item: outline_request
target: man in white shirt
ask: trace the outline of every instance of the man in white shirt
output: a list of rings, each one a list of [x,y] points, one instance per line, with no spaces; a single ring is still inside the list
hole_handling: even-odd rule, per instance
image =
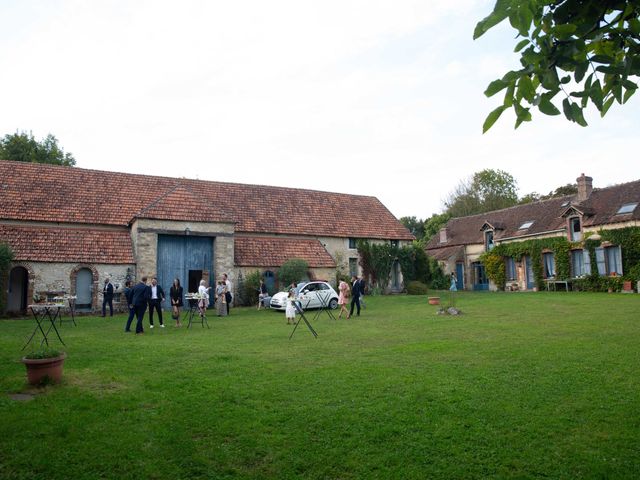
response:
[[[152,277],[151,286],[149,287],[151,292],[149,302],[149,316],[150,328],[153,329],[154,327],[153,317],[154,313],[154,309],[156,309],[158,314],[161,329],[164,328],[163,320],[162,315],[162,303],[165,299],[164,291],[160,285],[158,285],[156,277]]]
[[[231,304],[233,296],[231,292],[232,292],[232,284],[228,277],[227,273],[223,273],[223,280],[226,286],[226,292],[225,297],[226,301],[227,315],[229,315],[230,304]]]

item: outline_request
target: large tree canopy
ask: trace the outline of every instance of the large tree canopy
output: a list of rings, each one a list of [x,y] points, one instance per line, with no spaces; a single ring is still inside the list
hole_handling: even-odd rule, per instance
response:
[[[562,103],[562,111],[568,120],[586,126],[583,110],[592,102],[604,117],[614,101],[623,105],[637,90],[636,80],[640,73],[640,0],[497,0],[493,12],[477,24],[474,33],[474,40],[507,18],[520,38],[514,49],[521,54],[520,62],[523,68],[507,72],[501,79],[491,82],[485,92],[488,98],[506,89],[502,104],[488,115],[483,126],[483,132],[487,132],[505,110],[514,108],[516,116],[516,128],[523,122],[532,120],[532,106],[547,115],[559,115],[558,102]]]
[[[470,179],[464,180],[450,193],[448,198],[445,202],[446,213],[453,217],[461,217],[490,211],[512,206],[518,203],[517,183],[513,176],[502,170],[485,169],[474,174]]]
[[[17,132],[14,134],[6,134],[0,141],[0,160],[8,160],[38,163],[43,163],[68,166],[74,166],[76,162],[74,158],[70,153],[66,153],[58,146],[56,137],[50,134],[41,141],[37,141],[31,133],[21,132]]]

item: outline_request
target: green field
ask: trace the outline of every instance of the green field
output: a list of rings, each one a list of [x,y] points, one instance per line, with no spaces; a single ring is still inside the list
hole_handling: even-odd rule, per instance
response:
[[[640,478],[640,295],[572,293],[461,293],[456,302],[463,316],[438,316],[423,296],[368,297],[362,317],[334,322],[324,314],[314,323],[318,339],[300,327],[291,340],[283,313],[238,307],[227,318],[210,317],[211,329],[157,328],[140,336],[123,333],[124,318],[81,317],[76,328],[66,324],[60,329],[68,352],[63,383],[40,390],[27,388],[20,349],[33,328],[33,320],[0,320],[0,479],[78,479],[311,478],[316,479],[417,478]],[[20,392],[37,393],[33,401],[15,401],[9,394]]]

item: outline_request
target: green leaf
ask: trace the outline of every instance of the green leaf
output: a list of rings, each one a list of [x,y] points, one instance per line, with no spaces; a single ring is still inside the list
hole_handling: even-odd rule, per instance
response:
[[[567,39],[577,30],[577,26],[568,22],[567,24],[563,24],[557,25],[553,27],[551,33],[559,39],[563,40]]]
[[[616,83],[612,88],[612,92],[615,98],[618,102],[619,104],[623,104],[623,99],[622,86],[620,83]]]
[[[595,79],[597,80],[592,84],[590,90],[589,88],[589,93],[592,100],[594,104],[601,112],[603,107],[604,96],[601,85],[599,79]]]
[[[565,115],[566,118],[571,121],[575,121],[573,117],[573,113],[569,99],[565,98],[562,103],[563,107],[563,111]]]
[[[532,116],[529,108],[522,107],[518,102],[513,105],[517,115],[516,125],[515,123],[515,130],[519,127],[522,122],[527,121],[532,121]]]
[[[613,103],[614,101],[614,97],[612,96],[605,101],[603,107],[601,111],[601,117],[604,117]]]
[[[519,98],[525,98],[528,102],[532,103],[535,93],[530,77],[525,75],[520,78],[518,85],[518,89],[516,97]]]
[[[507,89],[507,90],[505,94],[503,105],[506,107],[510,107],[513,105],[515,88],[515,83],[511,83]]]
[[[635,89],[627,89],[624,95],[623,102],[623,104],[627,102],[630,97],[636,92],[637,88]]]
[[[584,77],[588,69],[589,65],[589,63],[585,61],[586,62],[581,62],[577,64],[574,74],[575,82],[580,83]]]
[[[550,115],[551,116],[560,114],[560,112],[550,100],[546,95],[541,95],[540,102],[538,106],[539,110],[546,115]]]
[[[609,64],[614,63],[615,59],[609,56],[605,55],[594,55],[589,59],[591,62],[603,64]]]
[[[484,93],[487,97],[490,97],[497,93],[508,86],[510,85],[506,82],[502,80],[498,79],[491,82],[488,86]]]
[[[499,118],[503,112],[507,107],[501,106],[491,112],[486,118],[483,124],[483,134],[487,132]]]
[[[582,108],[576,103],[571,102],[571,108],[573,116],[575,122],[584,127],[588,125],[584,118]]]
[[[475,40],[481,36],[494,26],[501,22],[509,16],[509,11],[510,1],[506,0],[498,0],[494,8],[494,11],[477,24],[474,30],[473,39]]]
[[[522,40],[515,46],[514,52],[518,52],[523,48],[530,43],[530,39],[526,38]]]

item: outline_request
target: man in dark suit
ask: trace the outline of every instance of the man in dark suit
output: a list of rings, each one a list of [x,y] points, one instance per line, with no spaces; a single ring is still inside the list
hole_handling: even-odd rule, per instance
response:
[[[142,277],[140,282],[133,287],[131,297],[131,303],[129,307],[134,309],[137,319],[136,330],[136,334],[140,334],[144,333],[143,328],[143,320],[150,297],[150,291],[149,286],[146,285],[147,277]]]
[[[153,317],[154,313],[154,309],[157,311],[161,328],[164,328],[163,320],[162,315],[162,303],[165,299],[165,295],[163,290],[161,286],[157,282],[157,278],[153,276],[151,283],[150,290],[149,305],[149,316],[150,328],[153,329],[154,327]]]
[[[124,293],[129,311],[129,314],[125,329],[125,332],[131,332],[130,328],[131,324],[136,312],[133,306],[133,290],[131,287],[131,283],[128,279],[125,283]]]
[[[354,306],[358,307],[357,308],[357,316],[360,316],[361,305],[360,304],[360,297],[362,293],[362,280],[355,276],[352,276],[352,287],[351,291],[352,297],[349,317],[353,316],[354,310]]]
[[[113,305],[114,289],[113,285],[108,277],[104,280],[103,296],[102,313],[102,317],[106,317],[106,305],[110,306],[109,307],[110,313],[111,318],[113,315]]]

